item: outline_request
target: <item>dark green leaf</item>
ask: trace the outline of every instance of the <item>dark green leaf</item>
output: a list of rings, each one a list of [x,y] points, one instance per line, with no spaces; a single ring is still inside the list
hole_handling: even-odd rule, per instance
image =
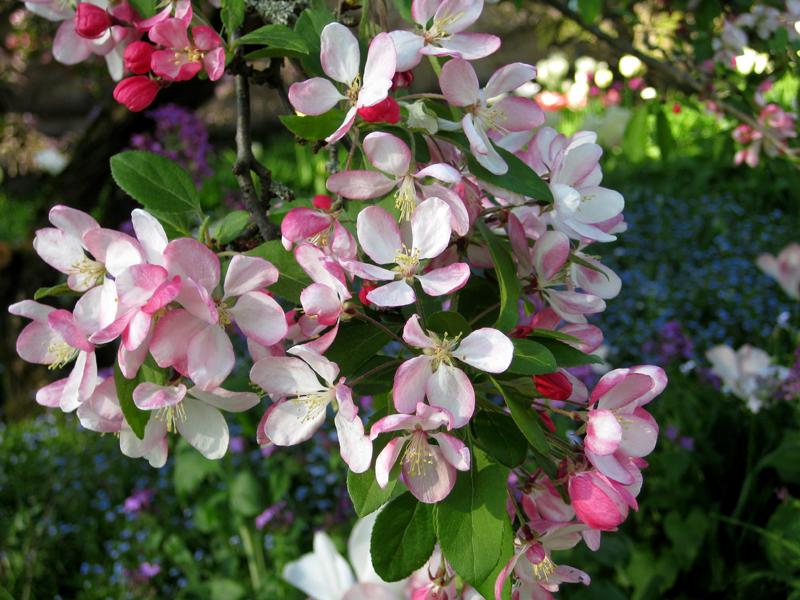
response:
[[[360,378],[355,387],[360,395],[374,395],[388,392],[392,389],[394,373],[400,362],[397,358],[386,356],[378,355],[370,358],[352,373],[351,379]],[[362,375],[367,375],[362,379]]]
[[[479,230],[486,241],[494,266],[500,288],[500,309],[495,326],[502,331],[509,331],[516,325],[518,318],[518,302],[521,290],[520,282],[516,274],[516,268],[510,252],[495,234],[491,232],[480,219],[477,224]]]
[[[603,360],[598,356],[584,353],[570,345],[554,339],[548,339],[540,338],[539,342],[547,348],[554,357],[559,367],[564,368],[579,366],[587,364],[602,364]]]
[[[70,289],[66,282],[55,286],[40,288],[35,291],[34,296],[34,300],[39,300],[43,298],[54,296],[72,295],[76,296],[81,294]]]
[[[510,387],[499,382],[494,378],[490,376],[491,380],[504,399],[513,419],[534,450],[544,456],[549,456],[549,445],[542,429],[539,417],[533,409],[530,402],[523,398]]]
[[[441,550],[455,572],[472,585],[479,585],[491,574],[500,558],[503,541],[503,522],[509,520],[505,510],[507,495],[507,480],[509,469],[491,461],[481,449],[472,447],[472,467],[467,473],[459,472],[456,485],[448,496],[438,504],[436,514],[436,527]]]
[[[255,516],[260,513],[265,504],[262,497],[260,485],[258,481],[252,473],[246,470],[238,473],[231,483],[229,496],[231,509],[234,513],[246,518],[250,518]]]
[[[636,162],[643,160],[646,156],[647,146],[649,137],[648,130],[648,108],[645,104],[635,109],[627,125],[623,138],[622,148],[625,154],[631,161]]]
[[[484,410],[479,410],[471,422],[474,431],[476,443],[491,456],[501,463],[512,468],[518,466],[524,461],[527,451],[527,440],[519,430],[512,418],[504,413]]]
[[[303,56],[309,54],[309,49],[305,40],[297,33],[284,25],[278,24],[270,24],[255,30],[243,36],[238,40],[238,44],[243,45],[256,45],[269,46],[268,50],[272,50],[276,53],[269,56]]]
[[[300,294],[304,288],[311,284],[311,280],[295,259],[293,254],[285,250],[280,240],[271,240],[246,253],[249,255],[261,257],[271,262],[278,270],[280,274],[278,281],[270,286],[270,290],[279,296],[293,303],[299,303]]]
[[[209,585],[210,600],[240,600],[249,596],[247,590],[239,581],[228,578],[217,577],[210,580]]]
[[[546,329],[535,328],[531,330],[530,337],[544,338],[558,340],[566,342],[577,343],[581,341],[577,338],[563,333],[559,331]]]
[[[229,34],[234,32],[243,23],[245,15],[245,0],[221,0],[221,17],[226,30]]]
[[[225,245],[236,239],[244,230],[247,226],[250,220],[250,215],[248,211],[242,210],[237,210],[228,214],[211,228],[211,237],[220,245]]]
[[[334,109],[321,115],[313,116],[284,115],[279,117],[281,121],[293,134],[302,139],[315,141],[324,139],[334,132],[344,120],[345,112],[339,109]]]
[[[324,7],[306,9],[302,12],[295,25],[294,30],[304,41],[308,50],[308,54],[300,58],[301,65],[307,74],[311,76],[318,75],[323,75],[320,59],[320,35],[325,26],[335,20],[334,15]]]
[[[465,318],[459,313],[451,311],[439,311],[426,318],[425,323],[425,328],[441,335],[447,334],[451,338],[460,335],[464,337],[469,334],[471,330],[469,325]]]
[[[578,9],[581,16],[586,23],[593,23],[600,16],[602,8],[602,0],[578,0]]]
[[[669,122],[664,110],[658,110],[656,118],[656,134],[659,147],[661,152],[661,156],[663,160],[667,160],[674,154],[677,149],[677,143],[671,130]]]
[[[796,484],[800,484],[800,433],[792,431],[787,431],[784,435],[783,439],[778,447],[761,460],[761,466],[771,466],[776,470],[784,482]]]
[[[521,375],[535,375],[555,372],[558,366],[552,353],[543,344],[527,339],[512,339],[515,348],[513,360],[508,370],[509,372]]]
[[[497,175],[492,173],[479,164],[472,154],[467,154],[469,169],[476,177],[492,185],[536,199],[543,202],[552,203],[553,197],[548,185],[524,162],[512,153],[500,147],[494,147],[508,165],[508,172],[502,175]]]
[[[130,0],[129,4],[134,8],[139,15],[143,19],[151,17],[155,15],[155,4],[154,0]]]
[[[369,323],[350,322],[341,325],[335,341],[326,353],[328,358],[339,365],[342,375],[348,377],[372,357],[378,353],[392,338],[383,330]]]
[[[397,476],[390,477],[386,487],[381,489],[377,482],[374,466],[371,466],[368,470],[362,473],[355,473],[348,470],[347,479],[347,488],[356,514],[362,518],[373,512],[382,506],[401,491],[405,490],[405,486],[399,485]],[[378,436],[373,445],[373,456],[376,457],[392,438],[388,435]],[[371,425],[381,417],[386,415],[387,411],[378,406],[376,413],[371,419]]]
[[[504,568],[513,555],[514,551],[514,531],[510,520],[504,519],[502,524],[503,532],[500,555],[494,569],[484,581],[482,584],[475,586],[476,590],[486,599],[495,600],[494,588],[497,579]],[[501,600],[511,600],[511,588],[512,578],[508,577],[505,581],[501,595]]]
[[[138,377],[133,379],[127,379],[122,373],[117,362],[115,362],[114,369],[114,377],[117,395],[125,419],[136,436],[143,440],[146,425],[150,417],[149,411],[144,411],[138,408],[135,404],[132,397],[133,392],[136,387],[141,381]]]
[[[400,16],[405,20],[409,22],[413,20],[411,12],[411,0],[394,0],[395,6]]]
[[[421,503],[409,493],[404,493],[393,500],[381,511],[376,520],[373,528],[370,546],[373,565],[377,574],[385,581],[398,581],[407,577],[416,570],[424,565],[433,552],[436,541],[433,518],[433,510],[431,505]]]

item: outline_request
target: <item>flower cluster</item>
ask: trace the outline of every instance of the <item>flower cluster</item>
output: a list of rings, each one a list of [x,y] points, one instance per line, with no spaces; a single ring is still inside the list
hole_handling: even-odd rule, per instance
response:
[[[448,502],[464,477],[474,478],[490,449],[480,419],[509,428],[510,439],[524,440],[523,456],[505,469],[514,503],[506,526],[517,550],[492,586],[499,598],[507,580],[521,597],[540,597],[566,582],[590,582],[586,573],[555,563],[550,554],[584,541],[596,550],[601,531],[614,531],[636,507],[645,460],[656,444],[658,425],[643,407],[663,391],[667,379],[660,367],[640,366],[609,371],[591,392],[563,366],[592,362],[604,333],[587,319],[602,312],[621,291],[621,279],[594,254],[596,245],[615,241],[626,228],[621,194],[602,186],[601,149],[594,134],[582,131],[568,137],[547,126],[538,103],[515,92],[536,78],[536,67],[518,62],[499,68],[482,86],[471,62],[494,53],[500,41],[492,35],[466,32],[482,13],[483,0],[413,1],[414,31],[379,32],[371,41],[363,70],[358,38],[334,21],[320,31],[320,75],[291,85],[287,98],[307,123],[335,109],[337,127],[319,137],[351,148],[345,166],[325,182],[330,194],[284,212],[280,227],[281,244],[269,242],[247,254],[218,249],[190,237],[169,238],[156,217],[140,208],[132,212],[133,235],[106,229],[85,213],[58,205],[49,213],[53,227],[37,231],[34,247],[44,261],[68,277],[65,286],[80,296],[71,312],[27,300],[9,307],[12,313],[31,319],[16,343],[23,359],[57,368],[72,364],[70,375],[38,391],[38,403],[76,413],[88,430],[119,433],[121,451],[160,467],[167,460],[169,434],[177,433],[210,460],[224,456],[231,441],[222,411],[244,412],[261,404],[260,394],[223,389],[237,362],[231,335],[243,338],[252,362],[248,379],[270,399],[256,430],[260,446],[283,447],[307,442],[332,417],[342,458],[352,472],[370,478],[370,488],[406,487],[418,506]],[[190,27],[191,7],[177,2],[143,24],[149,39],[128,44],[124,64],[135,75],[120,82],[114,96],[134,110],[145,108],[164,81],[184,81],[204,70],[212,81],[222,75],[224,54],[217,34],[207,26]],[[460,567],[445,543],[418,578],[416,597],[451,597]],[[341,350],[356,321],[384,343],[355,365]],[[370,377],[383,387],[390,401],[366,424],[358,401],[360,384]],[[441,94],[410,95],[404,91],[425,56],[433,64]],[[113,378],[99,375],[96,348],[110,343],[117,347]],[[530,438],[542,439],[534,469],[524,467]],[[302,282],[295,295],[279,284],[293,267],[292,283]],[[567,439],[559,438],[554,420],[564,418],[571,429]],[[482,582],[464,576],[463,597]],[[392,514],[391,501],[377,518]],[[379,363],[359,372],[369,358]]]
[[[759,163],[761,149],[770,157],[778,155],[782,150],[775,144],[774,138],[782,142],[797,137],[796,124],[796,114],[782,109],[778,104],[761,102],[762,107],[757,117],[758,123],[774,137],[766,137],[761,131],[743,123],[737,126],[731,134],[735,142],[741,147],[734,156],[734,165],[745,164],[751,167],[756,167]]]

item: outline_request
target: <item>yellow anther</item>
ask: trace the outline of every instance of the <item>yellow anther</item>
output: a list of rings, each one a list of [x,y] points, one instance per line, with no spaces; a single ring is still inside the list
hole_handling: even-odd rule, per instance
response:
[[[408,278],[413,276],[416,272],[420,261],[419,254],[419,250],[415,248],[409,248],[404,244],[395,257],[394,261],[397,265],[395,271],[399,272],[403,278]]]
[[[556,566],[550,558],[550,557],[546,555],[539,563],[531,565],[532,567],[534,578],[540,581],[546,580],[555,573]]]
[[[426,434],[419,430],[413,433],[404,453],[403,462],[412,476],[419,476],[427,470],[428,466],[433,464],[434,460],[434,456],[428,443]]]
[[[186,411],[181,402],[173,406],[164,407],[156,410],[154,415],[156,419],[165,423],[168,433],[177,432],[177,421],[185,422],[187,418]]]
[[[417,196],[413,178],[410,176],[405,176],[402,181],[396,193],[395,200],[395,206],[400,212],[400,220],[410,221],[413,212],[417,205]]]
[[[306,413],[301,419],[302,422],[312,421],[318,417],[320,413],[324,411],[333,398],[330,390],[324,390],[326,391],[298,396],[294,399],[294,403],[304,405]]]
[[[47,366],[51,370],[61,368],[73,360],[78,355],[78,350],[69,345],[63,341],[57,341],[59,342],[54,342],[48,346],[48,354],[52,355],[53,359],[52,362]]]

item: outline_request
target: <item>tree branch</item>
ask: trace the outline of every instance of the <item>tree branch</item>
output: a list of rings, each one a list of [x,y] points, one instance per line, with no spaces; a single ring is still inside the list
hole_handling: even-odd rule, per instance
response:
[[[560,0],[542,0],[543,3],[557,10],[564,16],[568,18],[606,44],[621,53],[634,55],[655,72],[659,73],[669,80],[673,81],[681,90],[696,93],[701,97],[710,97],[711,82],[706,79],[702,80],[693,77],[688,73],[680,69],[675,68],[672,64],[659,60],[635,48],[631,42],[618,36],[612,36],[601,30],[598,26],[585,22],[581,16]],[[797,152],[776,136],[769,128],[765,127],[749,114],[723,99],[715,97],[714,101],[719,108],[734,118],[758,131],[783,154],[796,163]]]

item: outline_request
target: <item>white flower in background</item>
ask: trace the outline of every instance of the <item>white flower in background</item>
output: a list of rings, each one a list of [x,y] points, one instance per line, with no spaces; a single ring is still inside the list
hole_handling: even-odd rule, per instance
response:
[[[642,62],[638,57],[631,55],[624,55],[619,59],[618,69],[621,75],[626,78],[630,78],[640,74],[643,70],[644,66]]]
[[[800,244],[794,243],[790,243],[779,252],[778,256],[773,256],[767,253],[761,254],[756,261],[757,266],[765,273],[777,281],[789,297],[795,300],[800,300]]]
[[[712,348],[705,355],[712,365],[712,372],[722,380],[724,390],[744,400],[748,408],[754,413],[758,412],[771,397],[777,386],[787,375],[787,369],[772,364],[771,357],[764,350],[746,344],[737,351],[726,345],[719,345]]]
[[[286,565],[282,574],[284,579],[307,594],[313,600],[402,600],[405,581],[386,583],[375,573],[370,556],[370,542],[372,530],[379,510],[364,518],[357,521],[351,532],[348,542],[348,552],[349,562],[339,553],[330,537],[320,530],[314,534],[313,551]]]

